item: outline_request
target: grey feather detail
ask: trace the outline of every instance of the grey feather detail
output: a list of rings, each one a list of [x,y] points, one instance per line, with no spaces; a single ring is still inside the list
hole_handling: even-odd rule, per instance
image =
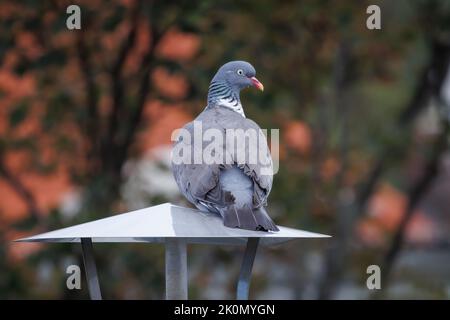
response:
[[[223,217],[224,221],[224,225],[231,228],[240,228],[249,230],[260,231],[279,231],[279,229],[271,219],[266,212],[264,208],[253,209],[249,206],[245,206],[241,208],[238,208],[234,205],[226,207],[220,208],[220,212]]]
[[[272,186],[273,175],[261,175],[261,165],[244,163],[238,165],[239,170],[249,179],[252,187],[250,191],[249,201],[246,200],[241,204],[242,196],[239,192],[234,193],[223,189],[227,187],[220,184],[221,173],[231,167],[227,164],[172,164],[172,171],[180,190],[187,199],[201,210],[207,210],[213,212],[218,212],[222,215],[225,225],[254,230],[279,230],[267,214],[264,208]],[[201,121],[203,132],[208,129],[213,128],[217,129],[225,134],[227,129],[259,129],[258,125],[250,119],[246,119],[231,109],[212,105],[207,107],[195,120]],[[258,147],[262,148],[262,154],[267,155],[267,161],[271,163],[270,153],[266,141]],[[193,136],[193,124],[189,123],[184,128]],[[224,139],[223,149],[226,154],[226,139]],[[203,149],[209,143],[204,141]],[[182,141],[174,144],[182,143]]]

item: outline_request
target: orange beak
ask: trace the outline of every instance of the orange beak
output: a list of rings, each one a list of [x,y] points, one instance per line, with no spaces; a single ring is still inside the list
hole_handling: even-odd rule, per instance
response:
[[[264,91],[264,87],[262,83],[255,77],[251,77],[250,79],[251,79],[253,86],[257,88],[258,90],[263,91]]]

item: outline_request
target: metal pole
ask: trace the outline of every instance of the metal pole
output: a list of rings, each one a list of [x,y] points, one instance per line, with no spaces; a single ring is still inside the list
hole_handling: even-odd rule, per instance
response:
[[[259,238],[248,238],[243,260],[242,263],[238,282],[237,289],[237,300],[248,300],[249,292],[250,281],[252,269],[258,246]]]
[[[166,288],[166,300],[188,300],[187,262],[186,241],[180,238],[166,238],[165,249],[165,266]]]
[[[92,238],[81,238],[82,252],[85,270],[88,286],[88,288],[91,300],[102,300],[102,298],[99,284],[97,272],[94,258],[93,253]]]

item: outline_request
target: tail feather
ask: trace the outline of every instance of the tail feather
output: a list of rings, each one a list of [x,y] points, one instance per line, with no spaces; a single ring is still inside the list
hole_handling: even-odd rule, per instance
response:
[[[254,209],[247,205],[240,207],[233,204],[219,209],[224,221],[224,225],[228,227],[245,229],[255,231],[279,231],[279,229],[268,215],[265,209],[263,208]]]
[[[262,228],[266,230],[275,231],[279,231],[279,229],[273,221],[269,216],[265,208],[261,207],[253,211],[254,214],[257,220],[260,224]]]

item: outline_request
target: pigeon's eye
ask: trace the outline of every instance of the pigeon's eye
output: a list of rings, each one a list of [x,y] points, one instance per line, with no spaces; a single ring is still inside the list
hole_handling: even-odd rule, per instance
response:
[[[237,74],[242,76],[243,74],[244,76],[244,71],[242,69],[238,69],[237,72]]]

